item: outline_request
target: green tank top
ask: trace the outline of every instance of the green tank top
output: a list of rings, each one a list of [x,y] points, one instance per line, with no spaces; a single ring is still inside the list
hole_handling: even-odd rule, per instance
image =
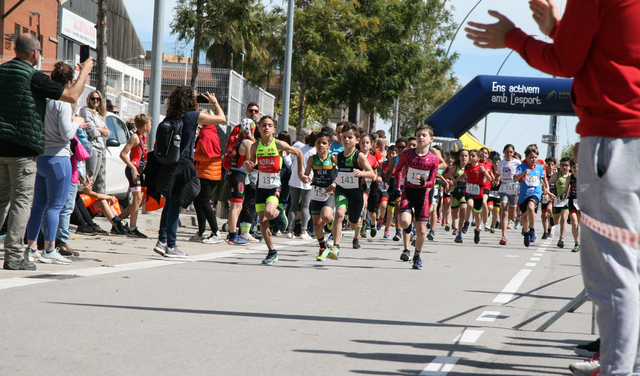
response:
[[[331,154],[328,154],[326,159],[324,161],[319,158],[317,154],[313,158],[313,162],[312,167],[314,174],[314,185],[319,187],[326,188],[332,184],[333,180],[333,173],[334,167]]]
[[[280,169],[282,165],[282,159],[279,154],[276,143],[275,137],[267,146],[263,145],[261,140],[258,141],[258,145],[256,151],[256,155],[258,163],[258,168],[259,172],[264,173],[279,173]]]
[[[555,182],[555,193],[557,196],[561,196],[565,191],[567,183],[567,179],[572,175],[565,177],[559,174]]]

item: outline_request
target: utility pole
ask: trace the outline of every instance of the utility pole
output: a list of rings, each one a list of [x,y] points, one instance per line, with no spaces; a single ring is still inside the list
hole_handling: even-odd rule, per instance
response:
[[[288,0],[287,31],[286,36],[285,59],[285,69],[283,81],[282,114],[280,130],[288,131],[290,100],[291,68],[292,62],[292,42],[294,29],[293,25],[294,19],[294,11],[295,7],[294,0]]]
[[[106,67],[107,63],[107,0],[98,0],[97,27],[97,56],[95,73],[96,71],[96,89],[101,92],[106,99],[107,85]]]
[[[162,62],[162,58],[164,11],[164,0],[155,0],[154,7],[153,37],[152,42],[151,65],[150,90],[150,111],[152,119],[152,130],[148,138],[148,150],[152,149],[155,142],[155,136],[159,122],[160,115],[161,99]]]

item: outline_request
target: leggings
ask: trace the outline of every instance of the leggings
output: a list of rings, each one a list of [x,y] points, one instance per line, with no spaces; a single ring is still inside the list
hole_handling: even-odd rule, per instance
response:
[[[309,206],[311,199],[311,194],[312,190],[306,190],[299,188],[294,187],[290,187],[291,193],[291,202],[288,215],[289,225],[290,228],[293,228],[299,205],[301,210],[301,222],[303,225],[305,229],[310,218]]]
[[[218,226],[216,216],[211,204],[211,193],[221,181],[216,181],[200,178],[200,191],[194,201],[194,205],[196,212],[198,224],[198,233],[201,237],[203,235],[206,229],[207,221],[211,229],[212,233],[217,235],[218,231]]]
[[[75,206],[71,214],[70,219],[70,223],[76,225],[80,227],[85,226],[94,226],[96,222],[93,222],[92,215],[86,207],[79,193],[76,193]]]
[[[27,226],[27,240],[37,240],[42,225],[44,233],[44,237],[45,241],[55,241],[60,217],[60,213],[66,201],[70,189],[71,181],[71,163],[69,157],[42,156],[37,158],[37,171],[34,189],[34,195],[31,213]]]

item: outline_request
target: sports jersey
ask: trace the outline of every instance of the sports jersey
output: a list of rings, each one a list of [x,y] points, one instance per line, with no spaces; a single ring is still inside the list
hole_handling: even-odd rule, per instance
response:
[[[477,165],[473,166],[469,164],[465,168],[464,173],[466,174],[467,178],[466,193],[472,195],[474,198],[481,197],[483,193],[485,178],[484,173],[481,169],[486,169],[486,165],[483,163],[478,163]]]
[[[415,149],[408,149],[403,152],[397,165],[395,174],[396,178],[396,189],[400,189],[402,182],[401,175],[405,174],[406,180],[403,186],[410,188],[432,188],[434,184],[437,172],[439,161],[438,157],[429,152],[423,156],[417,156]],[[422,185],[420,181],[420,176],[425,180],[426,184]]]
[[[327,194],[326,189],[328,187],[332,184],[334,179],[333,176],[334,167],[331,154],[328,154],[326,160],[321,160],[316,153],[313,157],[312,167],[313,173],[313,179],[311,196],[311,200],[318,201],[325,201],[329,198],[329,194]]]
[[[493,171],[493,165],[491,161],[483,161],[485,162],[480,162],[481,165],[484,165],[485,169],[485,170],[490,172]],[[486,189],[491,189],[491,181],[490,181],[485,178],[487,177],[483,178],[483,188]]]
[[[239,136],[234,142],[232,146],[232,149],[230,153],[231,157],[231,164],[230,169],[232,170],[241,172],[246,174],[246,171],[244,169],[243,164],[246,160],[246,156],[242,156],[239,152],[239,148],[242,143],[245,139],[245,138]]]
[[[134,166],[141,167],[147,159],[147,150],[146,143],[147,145],[147,140],[146,136],[139,133],[139,130],[134,133],[137,134],[139,138],[139,142],[138,147],[134,148],[130,150],[130,160]]]
[[[566,207],[568,203],[568,199],[566,197],[563,201],[561,198],[565,191],[570,175],[565,177],[560,174],[559,173],[554,183],[555,193],[557,197],[554,201],[554,206],[559,207]]]
[[[513,177],[516,175],[516,171],[518,167],[522,162],[513,158],[511,161],[501,160],[498,163],[498,172],[501,176],[501,185],[499,191],[501,193],[505,193],[510,195],[514,195],[518,193],[519,183],[513,181]]]
[[[337,165],[338,169],[337,180],[337,186],[344,190],[362,190],[364,179],[360,178],[354,176],[353,171],[355,169],[359,169],[358,160],[360,152],[356,149],[349,157],[345,156],[344,151],[340,152],[337,157]]]
[[[258,183],[258,188],[269,189],[280,187],[280,170],[282,166],[282,157],[280,156],[277,148],[276,139],[274,138],[269,145],[265,146],[260,139],[258,142],[258,146],[256,150],[257,163],[259,172]]]
[[[540,201],[542,193],[542,185],[541,180],[545,175],[544,169],[542,164],[536,164],[536,167],[530,168],[526,163],[522,163],[516,170],[516,175],[518,175],[525,171],[529,169],[531,170],[529,174],[524,176],[520,181],[520,190],[519,201],[520,203],[524,202],[527,197],[532,196],[536,196]]]

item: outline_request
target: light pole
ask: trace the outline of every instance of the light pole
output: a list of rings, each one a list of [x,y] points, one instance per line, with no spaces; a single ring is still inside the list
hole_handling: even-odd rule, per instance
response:
[[[464,23],[469,16],[482,1],[483,0],[479,0],[475,5],[467,14],[459,25],[455,32],[453,37],[449,45],[445,56],[448,56],[452,45],[459,31],[464,24]]]
[[[141,54],[141,55],[136,56],[131,58],[126,59],[123,63],[125,63],[131,60],[138,59],[144,59],[145,57],[145,56]]]

